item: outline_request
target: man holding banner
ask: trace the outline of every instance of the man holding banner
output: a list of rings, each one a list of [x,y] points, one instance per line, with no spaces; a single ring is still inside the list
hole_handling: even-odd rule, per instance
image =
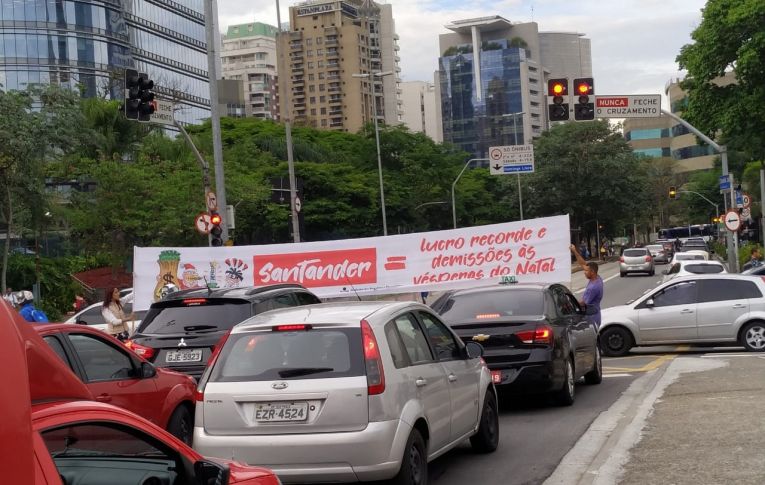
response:
[[[587,262],[580,254],[575,245],[571,244],[570,249],[580,266],[581,266],[588,281],[583,297],[580,303],[584,306],[586,314],[599,330],[601,322],[601,303],[604,291],[604,284],[602,278],[598,275],[599,267],[596,262]]]

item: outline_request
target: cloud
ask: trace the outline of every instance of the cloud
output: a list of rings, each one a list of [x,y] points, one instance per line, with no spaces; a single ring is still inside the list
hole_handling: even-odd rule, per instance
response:
[[[690,41],[690,34],[700,22],[704,0],[624,0],[605,2],[601,0],[471,0],[387,0],[393,7],[396,30],[400,37],[402,79],[432,81],[439,54],[437,35],[450,32],[443,26],[456,20],[496,15],[500,15],[514,22],[527,22],[533,20],[538,23],[540,31],[574,31],[584,33],[592,42],[593,69],[596,82],[596,92],[606,94],[663,93],[665,82],[679,75],[675,59],[681,47]],[[220,23],[223,31],[230,24],[258,21],[276,25],[275,0],[219,0]],[[282,21],[288,21],[288,7],[301,2],[281,0]]]

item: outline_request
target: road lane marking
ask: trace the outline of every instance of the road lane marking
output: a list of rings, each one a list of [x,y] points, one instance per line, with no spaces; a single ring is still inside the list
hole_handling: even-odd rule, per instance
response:
[[[632,377],[632,374],[626,373],[615,373],[611,374],[605,373],[603,374],[603,378],[625,377]]]
[[[680,345],[675,348],[675,351],[680,352],[686,352],[690,350],[692,346],[688,345]]]
[[[707,354],[700,356],[703,358],[719,358],[740,357],[752,357],[765,358],[761,355],[754,353],[747,354]]]
[[[666,355],[657,358],[641,367],[619,367],[605,366],[603,367],[604,371],[629,372],[642,372],[640,373],[648,372],[654,370],[658,368],[666,362],[676,359],[677,355]]]

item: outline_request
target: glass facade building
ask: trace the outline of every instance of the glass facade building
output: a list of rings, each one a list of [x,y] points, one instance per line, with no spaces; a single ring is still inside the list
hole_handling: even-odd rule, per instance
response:
[[[521,63],[526,61],[526,49],[511,46],[507,40],[492,40],[481,44],[480,68],[481,96],[477,91],[472,45],[466,44],[447,51],[439,60],[439,77],[444,141],[449,142],[478,157],[485,157],[490,146],[524,144],[523,122],[520,116],[515,121],[510,114],[523,112],[523,101],[521,75]]]
[[[0,0],[0,83],[4,90],[21,90],[37,84],[57,84],[81,89],[86,96],[123,97],[124,68],[134,68],[149,75],[155,81],[158,97],[176,97],[183,108],[175,114],[180,121],[196,124],[209,116],[210,110],[203,0],[10,0]]]

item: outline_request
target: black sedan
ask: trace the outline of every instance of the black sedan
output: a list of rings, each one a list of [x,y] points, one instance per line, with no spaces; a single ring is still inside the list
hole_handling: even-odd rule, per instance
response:
[[[481,342],[485,350],[484,357],[498,390],[514,393],[551,393],[560,404],[569,405],[573,403],[575,394],[575,381],[583,376],[587,384],[599,384],[602,379],[602,363],[596,328],[588,319],[573,294],[563,285],[526,285],[496,286],[448,291],[433,303],[432,307],[453,330],[465,341]]]

